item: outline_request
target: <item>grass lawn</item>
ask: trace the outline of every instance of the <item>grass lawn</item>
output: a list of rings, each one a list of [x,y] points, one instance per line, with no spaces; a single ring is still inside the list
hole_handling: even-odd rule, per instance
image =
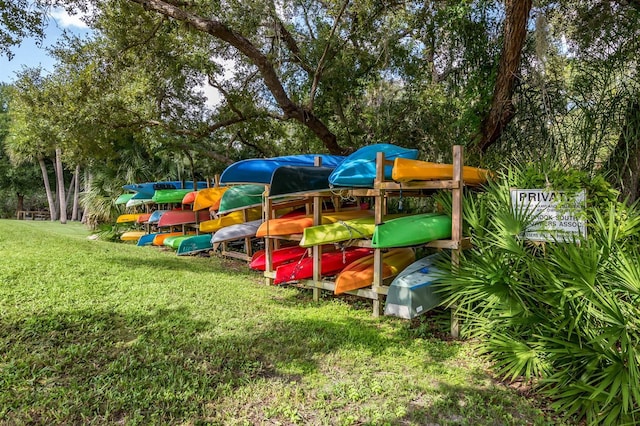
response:
[[[370,303],[326,295],[320,303],[313,303],[310,290],[265,286],[260,275],[249,270],[243,263],[212,258],[185,258],[154,248],[87,240],[89,232],[80,225],[30,221],[0,220],[0,424],[223,424],[402,425],[559,424],[536,397],[526,397],[490,378],[472,343],[442,340],[400,318],[372,318]]]

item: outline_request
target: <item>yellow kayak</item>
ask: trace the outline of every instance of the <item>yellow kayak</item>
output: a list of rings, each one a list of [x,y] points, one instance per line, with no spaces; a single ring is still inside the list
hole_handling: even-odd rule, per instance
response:
[[[437,180],[452,179],[453,175],[453,164],[435,163],[404,158],[395,158],[392,172],[392,180],[399,182],[403,182],[419,180]],[[463,179],[466,184],[473,185],[483,184],[491,174],[490,170],[467,166],[463,166]]]
[[[123,241],[138,241],[140,237],[146,234],[144,231],[129,231],[123,233],[120,238]]]
[[[224,193],[230,187],[216,187],[212,188],[208,188],[202,189],[198,191],[193,202],[193,207],[192,207],[194,211],[213,207],[215,211],[218,209],[221,198]]]
[[[246,222],[245,220],[243,211],[235,211],[233,212],[215,219],[201,222],[200,225],[199,230],[204,233],[213,233],[225,227]],[[260,207],[247,209],[247,221],[251,221],[259,219],[262,217],[262,211]]]
[[[117,217],[116,223],[126,223],[137,222],[138,218],[142,215],[141,213],[138,213],[134,214],[123,214]]]

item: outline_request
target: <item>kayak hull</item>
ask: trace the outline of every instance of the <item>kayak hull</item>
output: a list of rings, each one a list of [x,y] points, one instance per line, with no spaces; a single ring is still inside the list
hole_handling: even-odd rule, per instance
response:
[[[223,242],[237,240],[255,236],[257,230],[264,220],[258,219],[252,221],[236,224],[222,228],[213,234],[210,240],[212,244],[222,243]]]
[[[182,225],[205,221],[209,219],[210,215],[208,211],[201,211],[195,212],[191,210],[172,210],[164,213],[160,218],[158,222],[158,227],[165,227]]]
[[[199,228],[201,232],[208,233],[213,233],[225,227],[245,222],[245,211],[236,211],[220,217],[201,222]],[[261,208],[251,208],[246,211],[247,219],[249,221],[258,219],[262,216]]]
[[[372,284],[374,276],[374,254],[371,254],[350,264],[340,272],[336,278],[334,293],[339,294],[358,289],[370,286]],[[415,254],[413,250],[409,248],[396,248],[382,254],[382,279],[387,279],[397,275],[405,268],[415,261]]]
[[[225,191],[229,189],[228,187],[216,187],[214,188],[206,188],[198,191],[195,197],[192,208],[195,210],[212,209],[218,211],[221,198]]]
[[[192,236],[183,240],[178,247],[176,254],[179,256],[186,255],[190,255],[205,251],[211,250],[213,246],[211,242],[211,234],[200,234],[202,235]]]
[[[441,180],[453,178],[453,165],[449,164],[435,163],[405,158],[395,158],[392,173],[392,180],[400,182],[430,180]],[[465,184],[474,185],[484,184],[491,173],[489,170],[467,166],[463,166],[463,179]]]
[[[267,220],[261,225],[256,234],[257,237],[274,236],[280,236],[296,234],[302,234],[305,229],[313,225],[313,215],[305,215],[300,217],[288,218],[280,218]],[[373,212],[369,210],[348,210],[339,212],[329,213],[322,215],[322,224],[334,223],[340,220],[354,219],[367,216],[372,216]]]
[[[387,248],[394,247],[413,246],[427,243],[434,240],[450,238],[452,222],[450,216],[429,213],[402,217],[390,220],[376,226],[372,238],[372,247],[377,248]]]
[[[234,186],[225,191],[220,201],[219,209],[219,213],[227,213],[252,207],[262,206],[263,196],[265,189],[265,185],[237,185],[239,186]]]

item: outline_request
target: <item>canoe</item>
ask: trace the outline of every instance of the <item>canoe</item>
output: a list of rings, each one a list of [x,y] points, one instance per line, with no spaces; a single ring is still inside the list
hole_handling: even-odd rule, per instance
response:
[[[192,208],[195,210],[209,209],[213,207],[213,210],[218,210],[221,197],[224,193],[230,187],[215,187],[213,188],[206,188],[198,191],[195,198]]]
[[[142,214],[138,217],[136,222],[139,224],[147,223],[152,214],[150,213],[146,213]]]
[[[114,203],[117,205],[124,204],[125,204],[136,194],[134,193],[123,193],[116,199]]]
[[[195,254],[201,252],[211,250],[213,246],[211,242],[211,234],[202,234],[200,235],[192,236],[188,238],[183,240],[178,247],[176,253],[178,256]]]
[[[131,208],[144,205],[153,203],[152,199],[150,197],[148,198],[136,198],[137,193],[136,195],[126,202],[125,206],[128,208]]]
[[[251,221],[232,225],[222,228],[214,233],[210,239],[212,244],[222,243],[222,242],[242,239],[255,236],[257,230],[264,220],[261,219]]]
[[[156,235],[161,234],[159,233],[150,233],[144,235],[139,238],[137,242],[137,246],[142,246],[151,245]]]
[[[266,158],[247,159],[237,162],[227,167],[221,175],[220,182],[224,184],[233,183],[253,183],[270,184],[274,170],[282,166],[314,166],[316,157],[319,157],[322,161],[322,166],[327,167],[334,168],[343,161],[346,157],[333,155],[319,154],[303,154]]]
[[[224,192],[220,201],[219,213],[226,213],[251,207],[261,206],[263,202],[263,195],[265,191],[265,185],[238,185],[229,188],[228,190]]]
[[[313,226],[313,215],[305,215],[300,217],[288,218],[277,218],[266,221],[261,225],[256,234],[257,237],[290,235],[295,234],[302,234],[305,228]],[[366,216],[372,216],[373,212],[369,210],[348,210],[344,211],[328,213],[322,215],[322,224],[334,223],[340,220],[344,220],[353,219]]]
[[[155,246],[163,246],[164,240],[169,237],[176,236],[185,235],[181,232],[170,232],[166,233],[160,233],[156,234],[153,240],[152,245]]]
[[[164,213],[165,213],[170,210],[155,210],[151,215],[147,222],[150,224],[157,224],[160,219]]]
[[[433,284],[440,274],[439,270],[433,266],[435,261],[442,256],[437,253],[418,260],[410,265],[397,276],[389,286],[385,306],[384,314],[396,316],[407,319],[412,319],[438,306],[442,303],[442,298]]]
[[[331,276],[341,271],[348,265],[366,256],[372,255],[373,249],[363,248],[348,248],[340,251],[323,252],[320,260],[322,276]],[[313,276],[313,257],[308,256],[301,259],[299,261],[290,263],[277,267],[274,280],[274,284],[278,284],[312,278]]]
[[[441,180],[453,178],[453,164],[446,164],[429,162],[404,158],[395,158],[392,173],[392,180],[400,182],[427,180]],[[489,170],[467,166],[463,166],[463,179],[465,184],[474,185],[482,184],[486,182],[491,173]]]
[[[383,143],[366,146],[359,149],[349,156],[338,166],[334,170],[329,177],[329,183],[333,186],[358,187],[372,187],[376,176],[376,157],[378,152],[385,152],[385,159],[389,160],[393,160],[398,157],[416,159],[418,155],[418,150],[414,149],[409,149],[390,144]],[[391,179],[392,173],[392,166],[385,166],[384,174],[386,179]]]
[[[302,247],[310,247],[321,244],[335,243],[355,239],[371,238],[375,229],[375,217],[371,216],[347,220],[340,220],[332,223],[307,227],[303,231],[303,236],[299,245]],[[394,215],[386,215],[383,220],[388,220],[403,216],[398,214]]]
[[[141,237],[146,234],[145,233],[144,231],[127,231],[129,232],[124,232],[119,238],[123,241],[138,241],[140,237]]]
[[[187,239],[192,237],[194,235],[187,234],[185,235],[171,236],[166,238],[163,242],[163,246],[169,247],[175,250],[179,247],[180,243]]]
[[[152,198],[153,201],[157,204],[177,203],[181,203],[187,193],[194,191],[191,189],[165,189],[163,190],[156,190]]]
[[[272,269],[274,270],[279,266],[295,261],[297,261],[304,257],[308,256],[308,249],[298,246],[291,246],[278,249],[272,251]],[[249,267],[255,270],[266,271],[266,254],[265,250],[261,250],[253,254]]]
[[[291,195],[297,195],[310,192],[325,191],[330,189],[328,178],[335,168],[327,167],[299,166],[282,166],[274,170],[270,184],[269,193],[269,198]]]
[[[374,253],[355,261],[350,264],[341,271],[336,278],[334,292],[336,294],[340,294],[345,292],[370,286],[372,284],[374,275]],[[387,279],[397,275],[410,264],[415,261],[415,254],[412,248],[396,248],[382,254],[382,279]]]
[[[197,195],[198,191],[193,191],[193,190],[189,192],[183,197],[183,198],[181,202],[183,204],[193,204]]]
[[[451,234],[452,221],[450,216],[430,213],[402,217],[390,220],[376,226],[372,238],[371,246],[375,248],[382,248],[411,246],[423,244],[434,240],[450,238]]]
[[[164,227],[195,223],[205,221],[210,218],[209,212],[205,210],[197,212],[190,210],[170,210],[172,211],[165,212],[158,221],[158,227]]]
[[[137,213],[133,214],[125,214],[119,215],[116,221],[116,223],[131,223],[136,222],[141,213]]]
[[[245,223],[245,211],[236,211],[217,218],[201,222],[199,228],[200,231],[206,233],[213,233],[225,227],[240,223]],[[246,210],[247,220],[248,221],[259,219],[262,215],[262,211],[261,208],[254,208]]]

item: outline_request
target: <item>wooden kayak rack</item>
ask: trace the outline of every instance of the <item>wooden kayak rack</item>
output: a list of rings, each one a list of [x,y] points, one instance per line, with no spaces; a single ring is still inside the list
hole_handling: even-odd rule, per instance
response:
[[[438,190],[450,190],[452,194],[452,221],[451,238],[447,240],[438,240],[427,243],[423,246],[441,249],[448,249],[452,251],[452,262],[458,264],[461,250],[471,247],[470,239],[462,237],[462,213],[464,181],[463,176],[463,147],[455,144],[452,148],[453,160],[453,179],[442,180],[414,181],[401,183],[385,180],[384,173],[385,166],[393,165],[393,161],[386,160],[383,152],[377,153],[376,164],[376,173],[373,188],[340,188],[351,197],[371,197],[374,201],[375,224],[382,223],[385,212],[386,214],[388,197],[423,195]],[[351,295],[371,299],[373,303],[373,317],[380,317],[382,296],[387,296],[390,280],[383,280],[382,275],[383,266],[381,249],[374,249],[374,275],[371,287],[345,292]],[[312,246],[313,266],[313,277],[309,280],[300,280],[299,285],[313,290],[313,300],[319,302],[321,290],[334,291],[335,283],[321,277],[320,272],[322,245]],[[266,267],[263,275],[267,284],[272,285],[276,274],[272,267],[272,252],[283,237],[270,237],[265,237]],[[314,221],[314,225],[322,224],[322,209],[323,199],[334,194],[329,191],[308,194],[306,199],[311,200]],[[452,307],[451,335],[457,338],[459,334],[457,307]],[[263,211],[266,219],[274,218],[275,207],[272,201],[267,195]],[[370,247],[370,241],[364,240],[354,244],[363,247]],[[316,166],[321,166],[319,157],[316,161]]]

